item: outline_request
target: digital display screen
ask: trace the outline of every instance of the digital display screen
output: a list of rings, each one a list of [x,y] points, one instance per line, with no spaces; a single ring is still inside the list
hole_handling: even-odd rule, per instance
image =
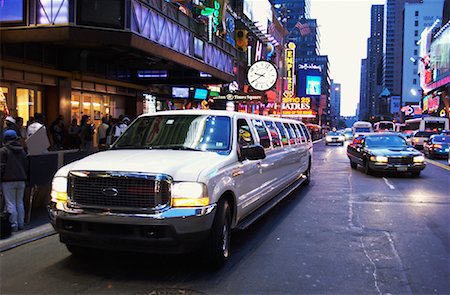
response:
[[[189,98],[189,88],[185,87],[172,87],[172,97],[177,98]]]
[[[23,17],[24,10],[23,5],[24,0],[10,0],[8,1],[0,1],[0,22],[21,22],[24,20]]]
[[[208,90],[199,88],[196,88],[194,94],[194,99],[198,99],[203,100],[207,99],[208,94]]]
[[[321,95],[321,77],[319,76],[306,76],[306,94],[309,95]]]

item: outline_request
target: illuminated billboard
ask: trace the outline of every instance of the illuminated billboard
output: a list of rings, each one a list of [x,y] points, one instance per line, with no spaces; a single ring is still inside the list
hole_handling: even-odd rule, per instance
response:
[[[297,74],[297,83],[296,87],[298,96],[319,96],[322,94],[321,92],[322,76],[321,67],[313,64],[299,64],[297,68],[298,69]]]

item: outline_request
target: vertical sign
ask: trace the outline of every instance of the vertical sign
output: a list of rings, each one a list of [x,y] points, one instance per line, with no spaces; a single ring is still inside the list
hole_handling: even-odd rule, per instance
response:
[[[286,47],[285,56],[286,54],[286,75],[287,83],[286,90],[292,94],[293,96],[294,94],[294,81],[295,81],[294,77],[295,61],[295,47],[296,47],[295,43],[291,42],[289,42]]]

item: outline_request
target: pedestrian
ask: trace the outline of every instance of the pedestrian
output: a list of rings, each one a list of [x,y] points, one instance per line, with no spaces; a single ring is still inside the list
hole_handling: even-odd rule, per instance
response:
[[[4,146],[0,150],[0,176],[2,189],[5,200],[6,211],[10,214],[10,220],[13,232],[22,229],[24,225],[24,218],[25,214],[23,198],[24,198],[25,182],[27,179],[27,175],[28,165],[26,153],[21,145],[18,141],[19,138],[14,130],[6,130],[3,135],[4,141]]]
[[[116,127],[114,132],[113,141],[114,142],[119,138],[122,133],[126,130],[130,122],[130,120],[128,117],[122,116],[121,116],[120,122]]]
[[[98,128],[98,145],[99,149],[106,149],[107,131],[109,127],[107,117],[103,117],[102,120],[102,122]]]
[[[28,126],[27,131],[27,138],[31,137],[34,133],[36,133],[40,128],[44,128],[45,130],[44,121],[44,116],[40,113],[35,113],[34,117],[34,121]]]
[[[64,119],[62,115],[59,115],[52,123],[51,125],[50,132],[52,136],[53,149],[55,150],[59,150],[63,148],[64,132],[65,132]]]
[[[70,148],[73,149],[80,149],[81,140],[80,137],[80,126],[79,126],[76,118],[74,118],[73,120],[72,118],[71,124],[68,129],[68,134],[70,143],[69,144]]]
[[[15,119],[11,116],[7,116],[5,119],[5,126],[4,130],[14,130],[16,133],[19,138],[21,133],[16,123],[16,119]]]
[[[91,123],[90,118],[91,117],[87,115],[83,115],[81,121],[80,128],[81,146],[81,150],[88,151],[92,151],[93,136],[95,132],[95,126]]]

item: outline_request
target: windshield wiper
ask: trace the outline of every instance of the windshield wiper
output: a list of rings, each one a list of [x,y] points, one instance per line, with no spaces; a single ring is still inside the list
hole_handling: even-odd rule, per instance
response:
[[[164,149],[181,150],[199,151],[203,151],[200,149],[198,149],[185,146],[179,145],[165,145],[163,146],[149,146],[148,149]]]

